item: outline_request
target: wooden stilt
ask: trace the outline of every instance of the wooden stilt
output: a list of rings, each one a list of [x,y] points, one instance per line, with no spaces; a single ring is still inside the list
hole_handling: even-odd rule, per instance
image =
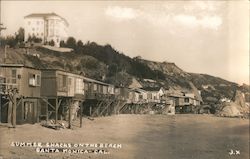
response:
[[[1,119],[2,109],[1,111],[2,107],[2,94],[0,94],[0,125],[1,123]]]
[[[71,108],[72,102],[70,101],[71,102],[67,102],[69,103],[68,108],[69,106],[69,115],[68,124],[68,128],[71,129],[72,125],[71,120],[72,116],[71,118],[72,111]]]
[[[46,106],[46,123],[47,123],[49,119],[49,115],[48,104],[48,100],[46,99],[47,102],[45,102]]]
[[[24,110],[25,112],[24,107],[24,101],[22,97],[21,100],[21,111],[22,109],[21,117],[21,121],[24,122]]]
[[[37,107],[36,114],[36,122],[38,123],[40,120],[40,118],[39,118],[41,114],[40,109],[41,111],[40,107],[40,103],[38,99],[36,102],[36,109]]]
[[[90,113],[89,111],[90,116],[92,116],[92,106],[90,106],[90,111],[89,109]]]
[[[80,128],[82,128],[82,112],[83,102],[81,102],[80,105]]]
[[[12,114],[12,125],[15,129],[16,125],[16,106],[17,102],[15,101],[17,101],[17,97],[16,92],[13,97],[13,101]]]
[[[12,109],[13,105],[13,104],[11,100],[9,101],[8,110],[8,123],[11,124],[12,122],[12,111],[13,107]]]
[[[106,110],[106,115],[107,113],[109,108],[112,103],[112,101],[108,101],[106,104],[106,108],[105,106],[104,108],[101,112],[100,115],[104,115],[103,114]]]
[[[58,99],[57,96],[55,100],[56,100],[55,104],[56,102],[55,109],[55,124],[57,124],[58,116]]]

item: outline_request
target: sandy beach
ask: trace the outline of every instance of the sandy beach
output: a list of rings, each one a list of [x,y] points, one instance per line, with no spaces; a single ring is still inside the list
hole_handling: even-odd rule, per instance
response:
[[[72,129],[67,129],[55,130],[43,127],[39,124],[29,125],[31,124],[19,125],[15,129],[4,126],[0,126],[0,131],[1,135],[0,142],[0,156],[4,158],[27,159],[58,158],[79,158],[124,159],[167,159],[190,159],[225,159],[230,158],[249,159],[249,120],[245,119],[216,117],[211,115],[189,115],[175,115],[171,116],[163,115],[120,115],[105,117],[101,117],[90,120],[86,118],[83,119],[83,128],[78,128],[79,121],[75,121]],[[41,153],[36,152],[36,147],[25,147],[11,146],[11,142],[32,142],[51,143],[92,144],[106,143],[115,144],[121,144],[122,148],[105,148],[110,154],[76,153]],[[231,150],[234,154],[230,155]]]

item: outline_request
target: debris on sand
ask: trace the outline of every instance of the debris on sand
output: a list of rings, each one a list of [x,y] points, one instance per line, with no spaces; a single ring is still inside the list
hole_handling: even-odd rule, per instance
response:
[[[92,121],[95,119],[91,117],[86,118]]]
[[[65,129],[66,128],[64,123],[57,122],[59,123],[56,124],[54,120],[50,120],[49,122],[43,122],[42,121],[41,126],[49,128],[56,130]]]

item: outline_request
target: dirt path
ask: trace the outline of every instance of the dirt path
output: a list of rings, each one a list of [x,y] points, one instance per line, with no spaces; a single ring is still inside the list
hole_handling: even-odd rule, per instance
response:
[[[89,158],[118,159],[116,158],[155,159],[160,158],[164,159],[168,158],[173,159],[185,158],[202,159],[222,159],[226,158],[235,159],[249,159],[249,121],[247,120],[232,118],[222,118],[206,115],[177,115],[173,116],[159,115],[120,115],[116,116],[96,118],[92,121],[85,118],[83,122],[83,128],[76,127],[72,130],[67,129],[55,130],[42,127],[38,124],[32,125],[27,124],[18,126],[16,129],[9,129],[0,125],[0,131],[1,135],[0,142],[0,154],[5,158],[18,158],[22,159],[31,158]],[[40,142],[86,143],[105,143],[122,144],[122,149],[113,149],[109,148],[110,154],[105,155],[87,154],[37,153],[34,148],[26,147],[10,147],[11,141]],[[228,155],[231,149],[240,151],[240,155]]]

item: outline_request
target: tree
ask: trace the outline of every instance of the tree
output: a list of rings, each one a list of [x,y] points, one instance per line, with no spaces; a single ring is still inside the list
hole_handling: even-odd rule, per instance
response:
[[[75,49],[76,47],[76,41],[74,37],[69,37],[66,42],[66,46],[70,48]]]
[[[16,46],[17,44],[17,42],[14,36],[7,36],[5,40],[6,40],[6,44],[10,46],[12,48]]]
[[[80,40],[79,39],[76,45],[75,52],[80,53],[82,53],[83,52],[83,48],[84,46],[82,41]]]
[[[112,63],[112,64],[108,66],[108,71],[110,76],[116,75],[118,72],[118,65],[116,63]]]
[[[41,38],[37,38],[37,37],[33,35],[32,37],[30,36],[29,36],[27,41],[29,42],[40,43],[42,42],[42,39]]]
[[[51,40],[49,43],[50,46],[54,46],[55,44],[54,40]]]
[[[83,47],[83,43],[80,39],[79,41],[78,39],[77,46],[79,48]]]
[[[24,28],[20,27],[18,30],[18,31],[15,38],[17,42],[21,43],[24,42],[24,31],[25,33]]]
[[[66,45],[64,41],[62,41],[64,40],[60,41],[60,47],[66,47]]]

